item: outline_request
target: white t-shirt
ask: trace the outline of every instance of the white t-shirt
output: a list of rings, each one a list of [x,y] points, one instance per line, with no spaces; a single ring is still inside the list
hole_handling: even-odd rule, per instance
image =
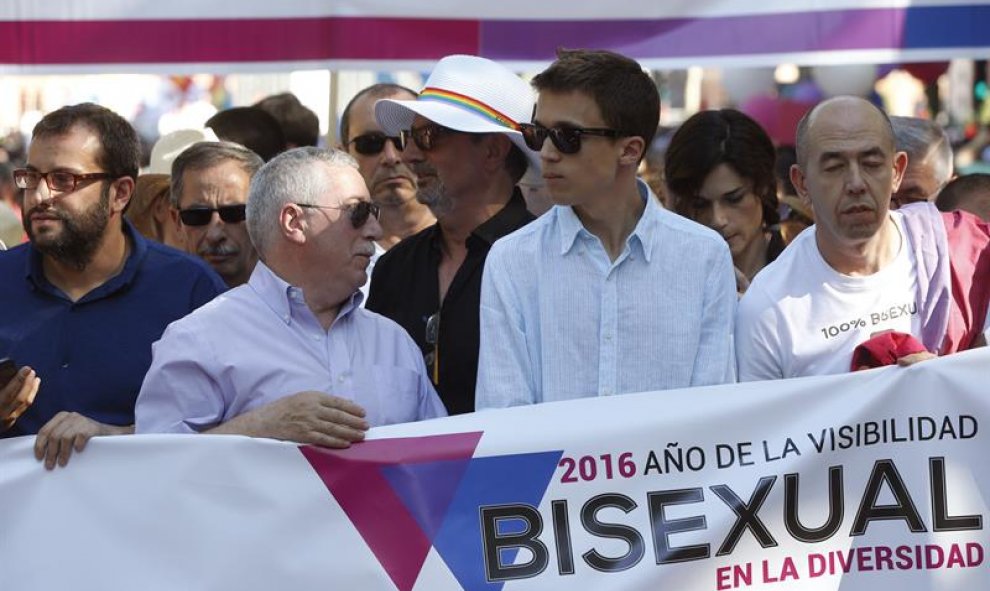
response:
[[[868,276],[848,276],[835,271],[822,257],[816,244],[814,230],[802,232],[777,260],[758,274],[742,299],[738,308],[735,339],[740,381],[747,381],[842,373],[849,372],[854,348],[879,333],[892,330],[920,337],[921,329],[917,298],[917,267],[912,250],[906,242],[900,213],[890,212],[902,239],[896,258],[878,272]]]

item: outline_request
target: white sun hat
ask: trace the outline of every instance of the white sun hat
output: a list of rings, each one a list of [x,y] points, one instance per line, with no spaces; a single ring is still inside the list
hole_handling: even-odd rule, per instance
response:
[[[146,173],[171,175],[171,164],[185,149],[198,142],[210,141],[215,142],[219,140],[213,130],[209,128],[201,129],[181,129],[162,135],[152,148],[149,167]]]
[[[453,130],[470,133],[504,133],[526,155],[529,162],[528,176],[539,176],[540,162],[539,153],[528,148],[519,129],[519,123],[529,123],[533,113],[536,96],[529,84],[503,65],[481,57],[466,55],[451,55],[443,58],[438,62],[415,100],[382,99],[375,103],[375,113],[377,121],[387,135],[394,136],[410,128],[416,115]]]

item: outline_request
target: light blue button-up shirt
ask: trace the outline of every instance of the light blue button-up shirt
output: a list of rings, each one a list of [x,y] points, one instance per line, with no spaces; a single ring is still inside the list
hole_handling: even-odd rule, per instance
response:
[[[315,390],[348,399],[365,408],[367,421],[374,427],[447,415],[428,377],[421,352],[404,330],[391,320],[359,307],[361,299],[359,292],[343,306],[329,330],[324,330],[304,300],[302,291],[281,279],[259,261],[248,283],[225,293],[192,314],[171,324],[153,348],[153,362],[145,379],[136,406],[136,432],[197,432],[210,429],[232,418],[297,392]]]
[[[731,256],[724,240],[711,230],[663,209],[641,184],[640,190],[647,207],[618,257],[613,262],[599,239],[587,230],[570,207],[557,206],[536,221],[495,243],[489,255],[483,277],[481,304],[481,342],[476,407],[480,409],[730,382],[736,377],[732,341],[736,294]]]

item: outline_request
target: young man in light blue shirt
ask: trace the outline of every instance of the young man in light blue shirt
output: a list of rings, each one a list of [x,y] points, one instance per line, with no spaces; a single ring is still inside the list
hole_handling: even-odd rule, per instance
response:
[[[561,51],[556,62],[532,81],[539,94],[532,122],[521,127],[530,148],[541,151],[543,178],[556,206],[537,221],[495,243],[486,264],[481,297],[481,345],[476,407],[480,409],[730,382],[735,378],[732,339],[736,292],[731,256],[723,240],[714,232],[663,209],[635,173],[658,124],[659,98],[655,85],[635,61],[608,51]]]

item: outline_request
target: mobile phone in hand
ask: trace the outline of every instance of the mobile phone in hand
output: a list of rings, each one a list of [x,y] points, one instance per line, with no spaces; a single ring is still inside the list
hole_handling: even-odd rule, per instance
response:
[[[0,387],[6,386],[9,381],[15,377],[18,371],[18,368],[15,362],[9,358],[0,359]]]

